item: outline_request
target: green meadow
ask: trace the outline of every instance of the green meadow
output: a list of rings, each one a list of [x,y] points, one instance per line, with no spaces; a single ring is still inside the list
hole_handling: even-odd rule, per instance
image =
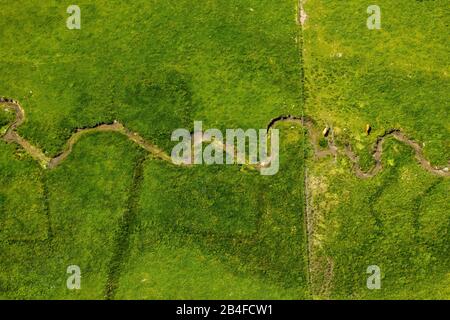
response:
[[[187,299],[192,298],[227,299],[304,299],[309,297],[307,282],[307,257],[303,210],[303,182],[291,177],[303,175],[303,159],[298,157],[302,150],[302,131],[300,127],[281,126],[283,140],[281,164],[281,172],[273,177],[261,177],[258,172],[231,167],[224,169],[220,166],[185,168],[175,168],[169,164],[150,160],[144,164],[142,189],[153,196],[141,195],[136,204],[138,213],[131,229],[129,259],[122,265],[120,282],[116,297],[123,299]]]
[[[304,32],[306,83],[308,102],[306,113],[321,120],[325,124],[334,125],[339,140],[351,142],[367,169],[371,165],[368,153],[377,136],[392,128],[402,129],[408,136],[423,143],[425,155],[434,165],[447,165],[450,155],[449,100],[450,96],[449,77],[449,54],[446,45],[449,33],[447,26],[449,20],[447,3],[443,0],[429,1],[412,1],[404,0],[396,1],[382,0],[374,2],[359,0],[349,2],[345,1],[314,0],[306,2],[305,9],[309,17]],[[376,3],[381,8],[381,30],[369,30],[366,26],[366,7]],[[366,123],[372,126],[372,134],[368,137],[364,136]]]
[[[425,158],[435,165],[446,166],[450,157],[449,96],[449,54],[445,47],[448,36],[448,9],[445,1],[376,1],[381,10],[381,30],[369,30],[366,26],[366,8],[373,3],[369,1],[334,1],[316,0],[305,3],[308,19],[304,29],[306,95],[305,113],[332,127],[336,144],[342,146],[349,144],[359,157],[361,167],[367,170],[374,165],[372,150],[377,137],[392,128],[401,129],[407,136],[421,144]],[[308,160],[310,198],[314,233],[311,239],[311,289],[317,298],[334,299],[450,299],[450,208],[447,201],[450,188],[448,177],[440,177],[425,171],[417,162],[411,148],[389,137],[383,146],[382,172],[373,178],[364,181],[354,176],[348,158],[342,155],[318,161]],[[367,267],[376,264],[381,270],[381,290],[367,290]],[[369,136],[364,130],[368,123],[373,129]]]
[[[448,179],[435,176],[423,171],[415,162],[411,150],[395,140],[391,139],[385,143],[385,154],[383,158],[384,171],[372,180],[362,181],[352,175],[348,161],[339,158],[337,165],[330,165],[333,160],[327,159],[312,165],[309,174],[311,192],[313,196],[312,210],[315,222],[314,234],[311,238],[313,256],[311,257],[313,289],[318,298],[333,299],[448,299],[450,294],[449,256],[450,252],[450,208],[448,202],[448,192],[450,187]],[[382,285],[381,290],[367,290],[366,285],[367,276],[366,271],[370,265],[378,265],[381,270]],[[330,269],[334,270],[332,276],[328,273]]]
[[[277,123],[280,134],[280,170],[275,176],[265,176],[249,165],[202,165],[180,167],[146,152],[121,134],[110,132],[92,132],[81,137],[67,158],[52,170],[43,168],[20,146],[0,140],[0,299],[450,299],[450,217],[448,176],[439,176],[422,168],[410,147],[390,137],[384,142],[381,159],[382,169],[374,178],[358,179],[349,159],[341,151],[334,157],[316,158],[308,130],[299,123]],[[81,1],[81,30],[69,30],[66,26],[67,4],[54,0],[42,2],[0,0],[0,96],[16,99],[25,111],[26,119],[16,132],[51,158],[60,154],[70,136],[79,129],[118,121],[170,155],[173,145],[171,134],[177,128],[193,129],[194,121],[203,121],[203,128],[265,129],[271,120],[281,115],[311,116],[319,132],[328,125],[333,133],[319,142],[323,151],[334,141],[339,151],[350,145],[364,171],[375,165],[371,152],[378,136],[391,129],[398,129],[421,146],[424,157],[434,166],[445,167],[450,159],[449,93],[448,4],[444,1],[376,1],[381,9],[381,30],[368,30],[366,25],[368,1],[307,0],[303,5],[307,18],[303,26],[296,20],[298,0],[216,0],[186,1],[138,0],[128,4],[118,0]],[[369,290],[366,285],[368,265],[381,267],[381,290]],[[66,285],[70,265],[80,266],[82,277],[80,290],[69,290]],[[0,134],[2,138],[15,116],[0,106]],[[368,136],[365,131],[367,124],[373,129]]]
[[[2,48],[11,48],[0,52],[0,67],[3,73],[2,95],[19,100],[27,113],[27,122],[18,130],[22,135],[51,155],[55,155],[75,129],[117,119],[161,147],[169,148],[171,131],[178,128],[192,128],[194,120],[202,120],[205,127],[223,128],[265,128],[270,119],[284,113],[299,113],[301,109],[299,82],[300,63],[296,38],[299,31],[295,23],[295,1],[287,1],[281,4],[274,1],[170,1],[138,1],[131,5],[109,1],[78,1],[82,14],[81,30],[68,30],[66,26],[66,6],[59,1],[48,1],[39,5],[18,1],[2,6],[2,16],[9,18],[0,20],[2,35],[0,42]]]

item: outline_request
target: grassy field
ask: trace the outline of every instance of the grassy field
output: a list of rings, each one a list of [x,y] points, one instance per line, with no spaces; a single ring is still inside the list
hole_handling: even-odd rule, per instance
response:
[[[369,1],[344,2],[316,0],[305,3],[308,19],[304,29],[305,41],[305,70],[307,94],[305,113],[314,117],[320,122],[334,127],[334,137],[338,145],[349,143],[359,156],[362,168],[367,169],[374,165],[371,152],[377,136],[392,128],[400,129],[423,146],[425,157],[437,165],[446,165],[450,156],[449,97],[449,55],[445,45],[448,34],[448,4],[443,1],[376,1],[381,9],[382,30],[369,30],[366,26],[366,8],[373,3]],[[425,172],[417,163],[410,148],[390,138],[383,147],[382,163],[384,170],[374,178],[362,181],[354,176],[349,160],[340,154],[337,158],[309,162],[310,173],[309,182],[314,230],[311,264],[312,268],[312,293],[318,298],[349,299],[450,299],[449,257],[450,253],[450,208],[448,204],[449,180]],[[371,265],[379,265],[382,273],[382,290],[368,290],[366,286],[366,268]],[[368,137],[365,132],[365,124],[370,124],[374,130]]]
[[[202,120],[205,127],[224,128],[264,128],[270,119],[284,113],[299,113],[301,108],[299,100],[299,55],[295,40],[298,30],[295,24],[295,1],[282,2],[250,0],[204,1],[138,1],[128,6],[121,1],[88,1],[78,2],[83,14],[81,30],[68,30],[65,23],[67,7],[56,1],[48,1],[39,5],[21,1],[1,1],[3,16],[9,18],[0,20],[1,35],[0,47],[12,49],[0,51],[0,67],[3,73],[2,95],[13,97],[21,102],[28,115],[28,121],[19,129],[22,135],[52,155],[56,154],[74,129],[116,119],[162,147],[168,148],[172,131],[177,128],[191,128],[194,120]]]
[[[307,298],[306,243],[302,212],[303,202],[302,157],[296,157],[301,151],[302,134],[298,127],[293,134],[291,156],[296,162],[282,175],[273,179],[261,177],[257,171],[239,167],[204,167],[184,169],[139,156],[129,143],[115,137],[96,135],[81,139],[67,161],[50,173],[36,172],[36,176],[44,175],[51,231],[49,239],[31,243],[2,241],[2,276],[5,281],[0,291],[4,298],[171,298],[228,298]],[[40,5],[18,2],[4,8],[1,15],[12,16],[11,20],[1,19],[2,46],[15,49],[0,52],[0,64],[6,80],[1,87],[1,94],[19,100],[26,111],[27,120],[18,133],[51,156],[56,155],[75,129],[118,120],[165,150],[170,152],[170,135],[175,128],[192,128],[194,120],[202,120],[205,128],[265,128],[270,119],[284,113],[301,113],[301,66],[296,38],[299,31],[295,23],[295,0],[281,4],[271,1],[217,1],[191,2],[141,1],[128,6],[119,1],[79,2],[82,12],[82,29],[71,32],[65,28],[66,7],[51,1]],[[75,293],[65,289],[66,269],[69,264],[78,264],[83,272],[82,289]],[[145,274],[154,274],[147,283]]]
[[[365,9],[374,2],[362,0],[348,2],[340,1],[316,0],[306,2],[305,9],[309,17],[305,27],[305,65],[308,101],[307,113],[335,127],[337,139],[351,141],[368,168],[371,164],[367,154],[377,135],[391,128],[401,128],[409,136],[423,143],[425,155],[433,164],[446,165],[450,156],[449,102],[450,98],[448,52],[446,45],[449,34],[448,27],[448,4],[445,0],[427,1],[394,1],[382,0],[375,2],[381,9],[381,30],[369,30],[366,26],[367,14]],[[369,137],[364,136],[366,123],[373,127],[373,134]]]
[[[41,168],[21,147],[0,141],[0,299],[430,299],[450,299],[450,208],[447,200],[450,188],[448,177],[440,177],[420,167],[411,148],[391,137],[385,140],[381,159],[383,170],[371,179],[358,179],[347,156],[342,154],[319,159],[310,144],[312,135],[298,123],[281,123],[276,126],[281,131],[280,172],[274,176],[263,176],[249,165],[179,167],[146,153],[120,134],[109,132],[86,134],[76,143],[70,156],[52,171]],[[130,5],[118,0],[78,1],[82,14],[81,30],[66,29],[67,4],[52,0],[39,3],[0,0],[0,67],[2,71],[0,95],[18,100],[25,110],[26,119],[17,132],[52,158],[60,153],[69,137],[77,130],[116,120],[170,154],[172,130],[179,128],[193,129],[194,120],[203,120],[203,128],[266,128],[271,119],[286,114],[311,116],[320,131],[327,125],[332,127],[332,136],[320,139],[321,152],[334,140],[339,150],[350,144],[365,171],[374,165],[371,151],[378,136],[395,127],[417,142],[433,165],[446,166],[450,157],[448,53],[448,4],[444,1],[377,1],[382,10],[382,30],[367,30],[367,7],[374,3],[362,0],[347,1],[309,0],[303,4],[307,18],[302,28],[296,21],[297,0],[218,0],[188,1],[136,0]],[[82,275],[81,290],[67,290],[67,266],[80,265]],[[367,290],[368,265],[378,265],[382,272],[382,290]],[[14,119],[13,114],[0,109],[0,136]],[[369,136],[364,131],[368,123],[373,129]]]
[[[26,239],[30,241],[1,241],[1,251],[0,296],[4,298],[24,298],[31,299],[46,298],[59,299],[63,298],[102,299],[115,246],[115,236],[118,230],[119,222],[126,207],[129,189],[133,182],[133,169],[135,161],[144,155],[121,136],[106,134],[97,134],[82,139],[76,146],[74,151],[64,165],[47,174],[45,178],[50,223],[48,236],[44,238]],[[66,283],[68,276],[66,272],[67,267],[74,264],[81,266],[84,290],[74,291],[67,290]],[[37,219],[36,213],[27,223]],[[43,224],[42,230],[47,232],[47,225]]]
[[[262,178],[257,171],[244,171],[231,167],[225,170],[220,166],[204,168],[198,167],[187,170],[162,163],[151,161],[145,164],[143,189],[153,197],[142,194],[138,204],[139,212],[131,235],[130,258],[127,264],[123,266],[123,275],[117,295],[118,298],[175,299],[249,299],[303,299],[309,297],[307,285],[306,244],[303,216],[303,181],[291,178],[302,175],[303,161],[298,155],[302,150],[302,130],[298,127],[282,126],[283,142],[280,174],[273,177]]]
[[[312,239],[314,256],[312,260],[314,280],[314,292],[318,297],[338,299],[354,298],[361,299],[448,299],[450,295],[449,257],[450,251],[450,209],[447,199],[450,186],[448,179],[437,177],[423,171],[413,160],[412,152],[402,144],[390,139],[386,144],[383,160],[385,171],[372,180],[362,181],[352,176],[348,161],[340,158],[337,165],[328,160],[312,164],[309,178],[311,190],[314,196],[313,212],[315,216],[315,233]],[[382,290],[368,290],[366,286],[366,268],[371,265],[380,266],[382,273]],[[332,278],[326,275],[330,268],[334,269]]]
[[[17,149],[15,145],[10,145],[0,142],[0,169],[2,173],[0,177],[0,207],[1,211],[0,222],[1,227],[0,240],[7,240],[25,241],[30,240],[42,240],[47,238],[48,228],[48,219],[46,207],[43,180],[42,174],[38,165],[23,152]]]

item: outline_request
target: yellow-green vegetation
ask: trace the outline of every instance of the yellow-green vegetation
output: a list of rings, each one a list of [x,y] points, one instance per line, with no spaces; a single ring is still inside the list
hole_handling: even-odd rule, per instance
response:
[[[436,165],[446,166],[450,157],[449,97],[449,55],[446,46],[448,35],[448,4],[444,1],[334,1],[316,0],[305,3],[308,19],[304,29],[305,43],[305,71],[307,94],[306,113],[333,127],[335,142],[339,145],[349,143],[360,158],[361,167],[368,169],[373,166],[372,148],[377,136],[392,128],[399,128],[410,137],[423,143],[425,157]],[[382,161],[383,171],[372,179],[362,180],[354,177],[349,160],[341,155],[319,161],[309,161],[310,218],[312,227],[310,260],[311,268],[311,290],[316,298],[352,299],[450,299],[450,210],[448,199],[450,188],[448,177],[439,177],[424,171],[418,164],[410,147],[389,138],[383,145]],[[366,26],[366,8],[374,3],[381,7],[382,30],[369,30]],[[367,290],[367,268],[372,265],[380,266],[382,275],[381,290]],[[366,123],[374,129],[368,137],[365,132]]]
[[[295,39],[299,30],[295,24],[295,0],[282,2],[251,0],[231,0],[182,1],[170,2],[158,0],[148,1],[141,0],[126,4],[121,1],[100,0],[95,2],[84,0],[76,2],[82,12],[81,30],[66,29],[67,6],[58,1],[48,1],[38,4],[21,1],[2,3],[1,36],[0,42],[1,48],[10,48],[0,52],[0,66],[2,73],[1,95],[19,100],[27,113],[28,120],[19,130],[23,136],[52,155],[57,154],[74,129],[117,119],[130,129],[137,131],[161,147],[168,147],[172,130],[179,128],[191,128],[194,120],[203,120],[205,127],[230,128],[264,128],[271,117],[284,113],[300,113],[299,84],[300,63]]]
[[[369,168],[371,164],[368,154],[376,136],[391,128],[401,128],[410,137],[424,143],[424,153],[435,165],[446,165],[450,157],[450,140],[449,109],[450,92],[449,81],[449,54],[447,49],[448,35],[448,2],[444,0],[427,1],[389,0],[370,1],[362,0],[346,1],[314,0],[306,2],[305,7],[308,17],[304,30],[305,62],[305,71],[308,102],[305,112],[310,115],[336,127],[339,132],[338,139],[350,142],[361,155],[363,164]],[[374,3],[381,8],[381,30],[369,30],[366,26],[368,15],[365,10]],[[374,128],[370,137],[365,136],[365,124],[369,124]]]
[[[10,145],[0,142],[0,186],[0,208],[1,212],[0,219],[1,230],[0,235],[0,241],[30,241],[47,239],[48,233],[48,220],[45,195],[44,178],[37,163],[32,160],[27,154],[18,149],[14,145]]]
[[[50,234],[47,240],[30,244],[22,242],[2,242],[2,282],[0,296],[7,298],[168,298],[172,297],[209,298],[308,298],[306,246],[303,217],[302,145],[302,130],[296,127],[289,154],[296,164],[285,161],[283,166],[289,170],[271,179],[250,168],[235,166],[180,168],[145,155],[124,138],[112,133],[88,134],[78,141],[69,157],[55,169],[42,172],[50,223]],[[52,157],[58,154],[75,130],[117,120],[170,153],[170,135],[175,128],[192,128],[194,120],[202,120],[205,128],[265,128],[270,119],[284,113],[301,113],[301,69],[297,39],[299,30],[295,23],[295,1],[237,1],[139,1],[128,4],[118,1],[77,2],[82,11],[82,30],[68,30],[65,25],[66,7],[55,1],[38,4],[19,2],[2,7],[0,26],[2,30],[1,46],[15,49],[0,52],[0,67],[4,70],[1,95],[19,100],[26,113],[26,122],[17,129],[20,135]],[[67,265],[79,265],[82,272],[82,288],[79,292],[66,289]],[[143,271],[152,275],[147,284],[142,277]],[[201,282],[203,287],[191,288]],[[186,286],[179,285],[182,277]]]
[[[314,202],[311,209],[315,220],[312,253],[314,291],[318,297],[340,299],[353,298],[384,299],[448,299],[450,295],[449,259],[450,249],[450,207],[448,203],[448,192],[450,187],[448,178],[440,178],[423,171],[413,159],[412,152],[402,144],[390,139],[385,145],[383,160],[384,171],[371,180],[359,180],[350,173],[349,164],[345,159],[339,159],[336,165],[330,159],[310,165],[310,187]],[[366,270],[369,265],[378,265],[382,272],[382,290],[367,290],[366,283],[367,276]],[[329,268],[333,268],[333,274],[326,276]]]
[[[133,165],[144,155],[124,137],[116,134],[95,134],[84,138],[75,146],[73,152],[63,166],[57,168],[46,175],[47,198],[50,224],[48,237],[31,241],[2,241],[0,255],[1,266],[0,279],[0,297],[9,298],[43,299],[47,298],[56,299],[70,298],[83,299],[100,299],[104,297],[104,290],[109,268],[115,247],[115,237],[129,196],[128,192],[133,183]],[[77,265],[82,269],[83,289],[72,291],[67,289],[66,282],[69,275],[66,271],[69,265]],[[34,217],[26,221],[31,223],[38,218]],[[45,223],[42,230],[47,231]],[[33,189],[29,192],[37,193]]]
[[[2,73],[0,97],[15,98],[25,110],[25,122],[13,130],[49,160],[59,155],[70,137],[80,128],[91,128],[100,124],[119,125],[122,133],[85,131],[77,137],[71,153],[54,167],[41,168],[24,149],[7,139],[14,114],[0,107],[0,299],[354,299],[450,299],[450,219],[448,171],[444,170],[450,157],[448,53],[445,46],[448,36],[448,11],[446,1],[377,1],[382,11],[382,30],[369,30],[366,26],[368,1],[302,0],[303,14],[297,12],[298,0],[211,0],[195,1],[137,0],[127,4],[119,0],[78,1],[82,16],[80,31],[66,28],[67,5],[55,0],[37,3],[0,0],[0,69]],[[275,126],[281,133],[280,170],[275,176],[262,176],[255,167],[246,165],[176,166],[133,143],[139,137],[170,155],[172,131],[179,128],[193,129],[194,120],[203,121],[203,129],[266,128],[271,119],[294,114]],[[380,136],[394,127],[418,143],[412,147],[389,136],[383,138],[380,172],[372,177],[354,171],[351,159],[354,152],[363,172],[374,166],[373,147]],[[380,290],[369,290],[366,285],[368,265],[380,266],[383,284]],[[69,265],[78,265],[82,271],[81,290],[69,290],[66,285]],[[417,161],[417,154],[439,168],[440,175]],[[327,125],[330,130],[327,138],[317,135]],[[369,135],[365,132],[367,124],[373,129]]]
[[[282,125],[281,172],[273,177],[261,177],[258,172],[232,167],[224,169],[220,166],[210,167],[177,168],[160,162],[150,161],[145,164],[143,189],[153,197],[142,194],[138,204],[139,212],[131,237],[130,259],[122,268],[123,275],[116,297],[130,299],[162,299],[166,298],[179,299],[205,298],[212,299],[303,299],[309,297],[307,282],[306,244],[303,211],[303,160],[301,156],[303,136],[301,127]],[[301,179],[291,179],[296,176]]]

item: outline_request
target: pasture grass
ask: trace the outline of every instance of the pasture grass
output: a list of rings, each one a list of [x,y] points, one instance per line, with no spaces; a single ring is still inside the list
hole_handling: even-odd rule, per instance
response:
[[[450,143],[449,106],[450,91],[448,78],[449,70],[449,54],[445,47],[448,36],[448,4],[445,0],[427,1],[411,1],[405,0],[395,1],[381,0],[376,3],[381,8],[381,30],[369,30],[365,24],[369,16],[366,12],[367,8],[375,3],[366,0],[346,1],[317,0],[306,2],[305,9],[309,17],[304,28],[305,68],[307,103],[304,111],[324,124],[334,125],[337,141],[351,143],[360,156],[364,167],[370,167],[373,161],[367,155],[377,136],[392,128],[402,129],[409,137],[423,143],[425,156],[435,165],[446,165],[450,156]],[[366,124],[370,124],[374,130],[368,138],[365,133]]]
[[[80,139],[69,158],[53,171],[43,171],[21,148],[0,142],[0,299],[287,299],[328,298],[337,299],[449,299],[450,209],[448,203],[449,180],[426,173],[414,160],[411,149],[391,139],[386,140],[382,161],[384,170],[374,178],[362,181],[354,176],[347,158],[307,160],[311,190],[304,190],[306,140],[299,125],[282,124],[280,173],[272,177],[263,177],[247,166],[199,166],[180,168],[150,157],[122,136],[113,133],[89,134]],[[40,3],[0,1],[0,42],[1,96],[15,98],[24,108],[28,117],[18,133],[51,156],[58,154],[75,129],[118,120],[168,152],[171,148],[170,134],[177,128],[192,129],[194,120],[202,120],[205,128],[265,128],[270,119],[285,114],[313,116],[320,126],[331,125],[338,145],[351,144],[365,170],[374,165],[370,152],[376,137],[393,127],[423,144],[425,155],[435,165],[446,165],[450,156],[450,129],[448,120],[448,16],[445,1],[377,1],[382,10],[382,31],[369,31],[366,26],[368,1],[310,0],[304,6],[308,16],[301,39],[294,18],[296,1],[226,0],[184,1],[140,0],[127,4],[117,0],[79,1],[82,12],[82,30],[66,29],[66,6],[55,0]],[[370,291],[366,288],[367,267],[374,264],[382,268],[382,290]],[[82,290],[66,290],[67,266],[74,264],[82,269]],[[313,194],[313,238],[306,237],[305,191]],[[14,118],[11,113],[0,111],[0,135]],[[369,137],[363,132],[367,123],[374,128]],[[323,149],[329,143],[321,138],[320,144]],[[302,75],[306,91],[302,92]]]
[[[263,177],[256,171],[236,166],[200,166],[189,168],[178,168],[159,161],[148,161],[145,166],[143,186],[136,223],[131,238],[130,258],[125,267],[120,282],[117,298],[132,299],[143,297],[147,299],[281,299],[304,299],[309,297],[307,271],[307,257],[303,210],[303,131],[299,125],[281,125],[281,157],[280,173],[271,177]]]
[[[313,169],[310,175],[321,182],[322,186],[316,189],[314,199],[316,212],[319,216],[315,230],[316,234],[313,241],[317,261],[331,260],[334,266],[330,289],[325,293],[315,292],[319,298],[350,299],[448,299],[450,295],[449,269],[450,239],[450,209],[447,198],[450,185],[448,179],[435,176],[424,171],[416,162],[410,149],[397,141],[390,139],[385,142],[383,160],[384,171],[373,179],[361,180],[353,177],[348,161],[341,157],[335,165],[328,159]],[[367,290],[366,282],[369,275],[365,272],[370,265],[380,266],[382,273],[382,290]],[[312,273],[323,274],[325,265],[319,265]],[[328,280],[319,277],[317,285],[320,289]]]

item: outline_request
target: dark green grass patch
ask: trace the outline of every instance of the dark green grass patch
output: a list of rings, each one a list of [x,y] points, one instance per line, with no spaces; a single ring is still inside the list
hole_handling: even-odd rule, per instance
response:
[[[42,173],[38,165],[18,147],[0,142],[0,241],[11,240],[41,240],[46,239],[48,231],[48,220],[45,203],[45,188],[43,184]]]
[[[1,129],[12,122],[14,118],[14,114],[10,111],[5,109],[6,110],[2,110],[0,107],[0,129]],[[2,133],[4,132],[0,131],[0,136],[4,134]]]
[[[0,296],[7,298],[18,298],[35,299],[39,298],[52,299],[74,298],[79,299],[102,299],[115,246],[114,240],[121,220],[126,209],[128,191],[132,184],[132,170],[137,159],[142,153],[124,137],[116,134],[105,133],[91,135],[80,140],[69,157],[63,165],[48,173],[46,177],[49,196],[49,207],[51,227],[51,238],[45,241],[31,243],[23,242],[0,242],[0,275],[1,279]],[[66,272],[69,265],[78,265],[81,269],[81,290],[67,290],[66,283],[69,276]]]

